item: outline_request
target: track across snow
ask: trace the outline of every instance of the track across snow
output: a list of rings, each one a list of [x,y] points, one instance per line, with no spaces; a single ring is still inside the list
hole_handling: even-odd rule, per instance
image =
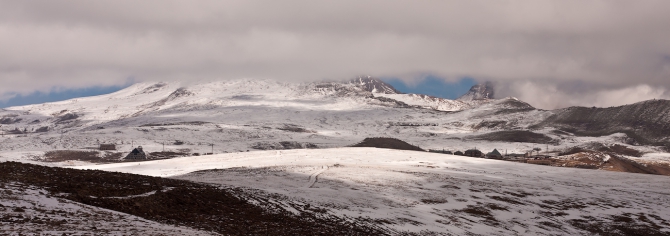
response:
[[[312,188],[314,185],[318,180],[318,176],[327,170],[328,170],[328,166],[322,166],[322,169],[318,170],[309,177],[309,183],[304,187],[307,188]]]

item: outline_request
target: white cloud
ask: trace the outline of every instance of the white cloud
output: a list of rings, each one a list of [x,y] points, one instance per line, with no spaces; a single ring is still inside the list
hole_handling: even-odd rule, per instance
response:
[[[663,99],[670,100],[670,91],[661,87],[653,87],[647,84],[643,84],[620,88],[601,88],[589,86],[591,88],[573,89],[562,89],[556,84],[549,81],[540,82],[532,81],[522,81],[509,83],[499,87],[500,90],[498,94],[504,96],[514,96],[538,108],[545,109],[554,109],[572,106],[584,106],[589,107],[593,106],[600,107],[608,107],[624,105],[652,99]]]
[[[46,91],[54,87],[80,87],[124,84],[130,76],[138,80],[185,80],[226,79],[246,77],[291,80],[345,79],[361,74],[410,78],[429,73],[453,80],[462,76],[512,83],[551,81],[557,84],[584,81],[601,86],[594,89],[631,88],[643,84],[653,87],[670,87],[670,31],[668,27],[670,2],[666,1],[475,1],[396,1],[392,0],[354,1],[345,0],[328,2],[299,0],[281,1],[185,1],[163,0],[129,1],[27,1],[4,1],[0,3],[0,67],[0,95]],[[558,86],[555,93],[573,94]]]

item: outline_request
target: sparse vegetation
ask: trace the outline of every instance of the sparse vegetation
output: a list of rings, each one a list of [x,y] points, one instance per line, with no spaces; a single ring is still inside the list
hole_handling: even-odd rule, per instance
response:
[[[140,127],[148,127],[167,126],[186,125],[203,125],[208,124],[211,122],[197,121],[183,121],[185,122],[166,123],[152,123],[140,125]]]
[[[317,148],[319,147],[315,144],[307,142],[303,143],[302,143],[295,141],[282,141],[278,142],[258,142],[251,145],[250,148],[260,150],[277,150],[300,149],[306,149],[304,148],[311,149]]]
[[[93,151],[71,150],[54,150],[45,152],[44,157],[44,161],[49,162],[58,162],[74,160],[77,161],[84,161],[96,163],[102,163],[115,162],[119,161],[123,154],[118,152],[104,152],[103,156],[99,151]]]
[[[446,199],[421,199],[421,202],[425,204],[439,204],[448,203],[448,200]]]
[[[507,122],[505,121],[483,121],[473,126],[473,129],[477,129],[478,130],[483,128],[490,129],[499,128],[503,128],[501,127],[507,124]]]

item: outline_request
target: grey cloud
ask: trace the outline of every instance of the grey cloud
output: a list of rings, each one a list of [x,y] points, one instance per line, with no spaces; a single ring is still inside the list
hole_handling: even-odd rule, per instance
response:
[[[555,94],[567,94],[579,100],[579,94],[560,84],[573,84],[584,80],[593,87],[591,93],[646,86],[660,89],[670,87],[670,31],[666,24],[670,21],[670,1],[369,1],[170,1],[166,0],[128,1],[0,1],[0,68],[1,94],[24,93],[56,87],[80,87],[122,84],[130,77],[140,80],[171,80],[194,81],[215,79],[254,78],[269,78],[295,81],[349,78],[356,75],[367,74],[383,77],[414,78],[418,75],[433,74],[452,80],[464,76],[521,85],[549,81],[555,84]],[[630,89],[642,98],[647,97],[644,89]],[[599,99],[584,97],[585,102]]]

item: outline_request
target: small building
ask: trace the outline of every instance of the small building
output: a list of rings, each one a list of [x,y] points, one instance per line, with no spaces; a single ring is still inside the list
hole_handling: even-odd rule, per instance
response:
[[[480,150],[474,149],[468,149],[470,150],[466,150],[464,153],[465,156],[474,157],[482,157],[483,155],[483,154]]]
[[[99,149],[100,150],[116,150],[116,148],[115,144],[100,144]]]
[[[486,158],[495,159],[503,159],[503,157],[500,152],[496,149],[493,150],[493,151],[486,154]]]
[[[460,151],[456,151],[455,153],[454,151],[454,155],[456,155],[463,156],[464,154],[464,153]]]
[[[137,146],[139,147],[133,149],[125,158],[125,159],[132,160],[142,160],[147,159],[147,156],[143,150],[141,146]]]

